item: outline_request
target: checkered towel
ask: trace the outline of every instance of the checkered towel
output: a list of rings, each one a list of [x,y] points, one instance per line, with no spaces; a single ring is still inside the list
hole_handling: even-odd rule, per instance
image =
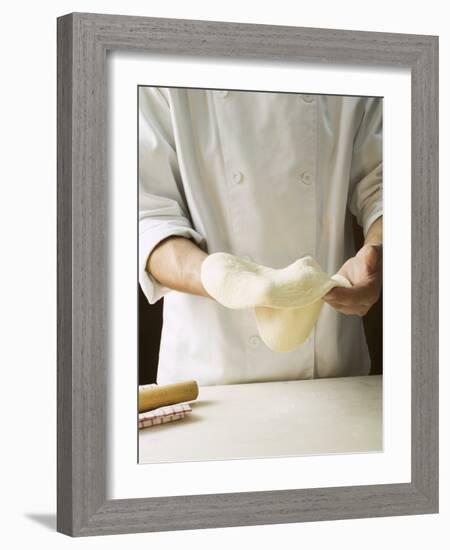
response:
[[[186,403],[177,404],[161,407],[160,408],[145,412],[139,414],[139,429],[161,424],[184,418],[186,414],[192,411],[190,405]]]

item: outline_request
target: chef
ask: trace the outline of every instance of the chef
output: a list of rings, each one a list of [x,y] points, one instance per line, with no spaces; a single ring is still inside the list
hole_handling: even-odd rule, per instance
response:
[[[165,297],[157,383],[167,383],[193,378],[203,385],[364,375],[369,373],[370,361],[361,318],[379,298],[382,279],[382,98],[171,88],[139,87],[139,283],[150,304]],[[226,252],[278,270],[306,255],[311,255],[329,275],[340,273],[352,283],[352,288],[335,288],[324,296],[325,303],[310,337],[297,349],[283,353],[272,351],[260,339],[252,309],[227,309],[208,295],[201,281],[201,266],[208,253]],[[362,249],[355,250],[352,228],[352,213],[362,228],[365,240]]]

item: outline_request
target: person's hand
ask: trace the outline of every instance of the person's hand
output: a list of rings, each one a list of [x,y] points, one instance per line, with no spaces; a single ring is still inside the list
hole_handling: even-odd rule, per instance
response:
[[[353,286],[349,288],[336,287],[327,293],[323,298],[328,304],[338,311],[345,314],[362,316],[366,314],[369,310],[378,300],[380,295],[382,283],[382,245],[366,244],[360,249],[356,255],[345,262],[338,273],[348,279]]]

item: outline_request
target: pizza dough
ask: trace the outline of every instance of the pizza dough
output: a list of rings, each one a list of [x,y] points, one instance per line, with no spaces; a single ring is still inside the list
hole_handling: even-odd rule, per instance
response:
[[[257,328],[262,339],[269,348],[275,351],[291,351],[302,344],[307,338],[317,321],[323,302],[322,297],[335,286],[348,287],[352,285],[341,275],[328,276],[311,256],[305,256],[283,269],[273,269],[227,253],[216,253],[210,255],[203,261],[201,271],[201,280],[208,294],[225,307],[233,309],[253,308],[255,312]]]

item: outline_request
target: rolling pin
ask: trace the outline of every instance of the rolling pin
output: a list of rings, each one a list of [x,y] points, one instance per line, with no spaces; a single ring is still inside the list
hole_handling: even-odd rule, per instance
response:
[[[165,406],[195,400],[198,396],[199,392],[197,382],[193,380],[159,386],[155,385],[139,386],[139,412],[143,412]]]

